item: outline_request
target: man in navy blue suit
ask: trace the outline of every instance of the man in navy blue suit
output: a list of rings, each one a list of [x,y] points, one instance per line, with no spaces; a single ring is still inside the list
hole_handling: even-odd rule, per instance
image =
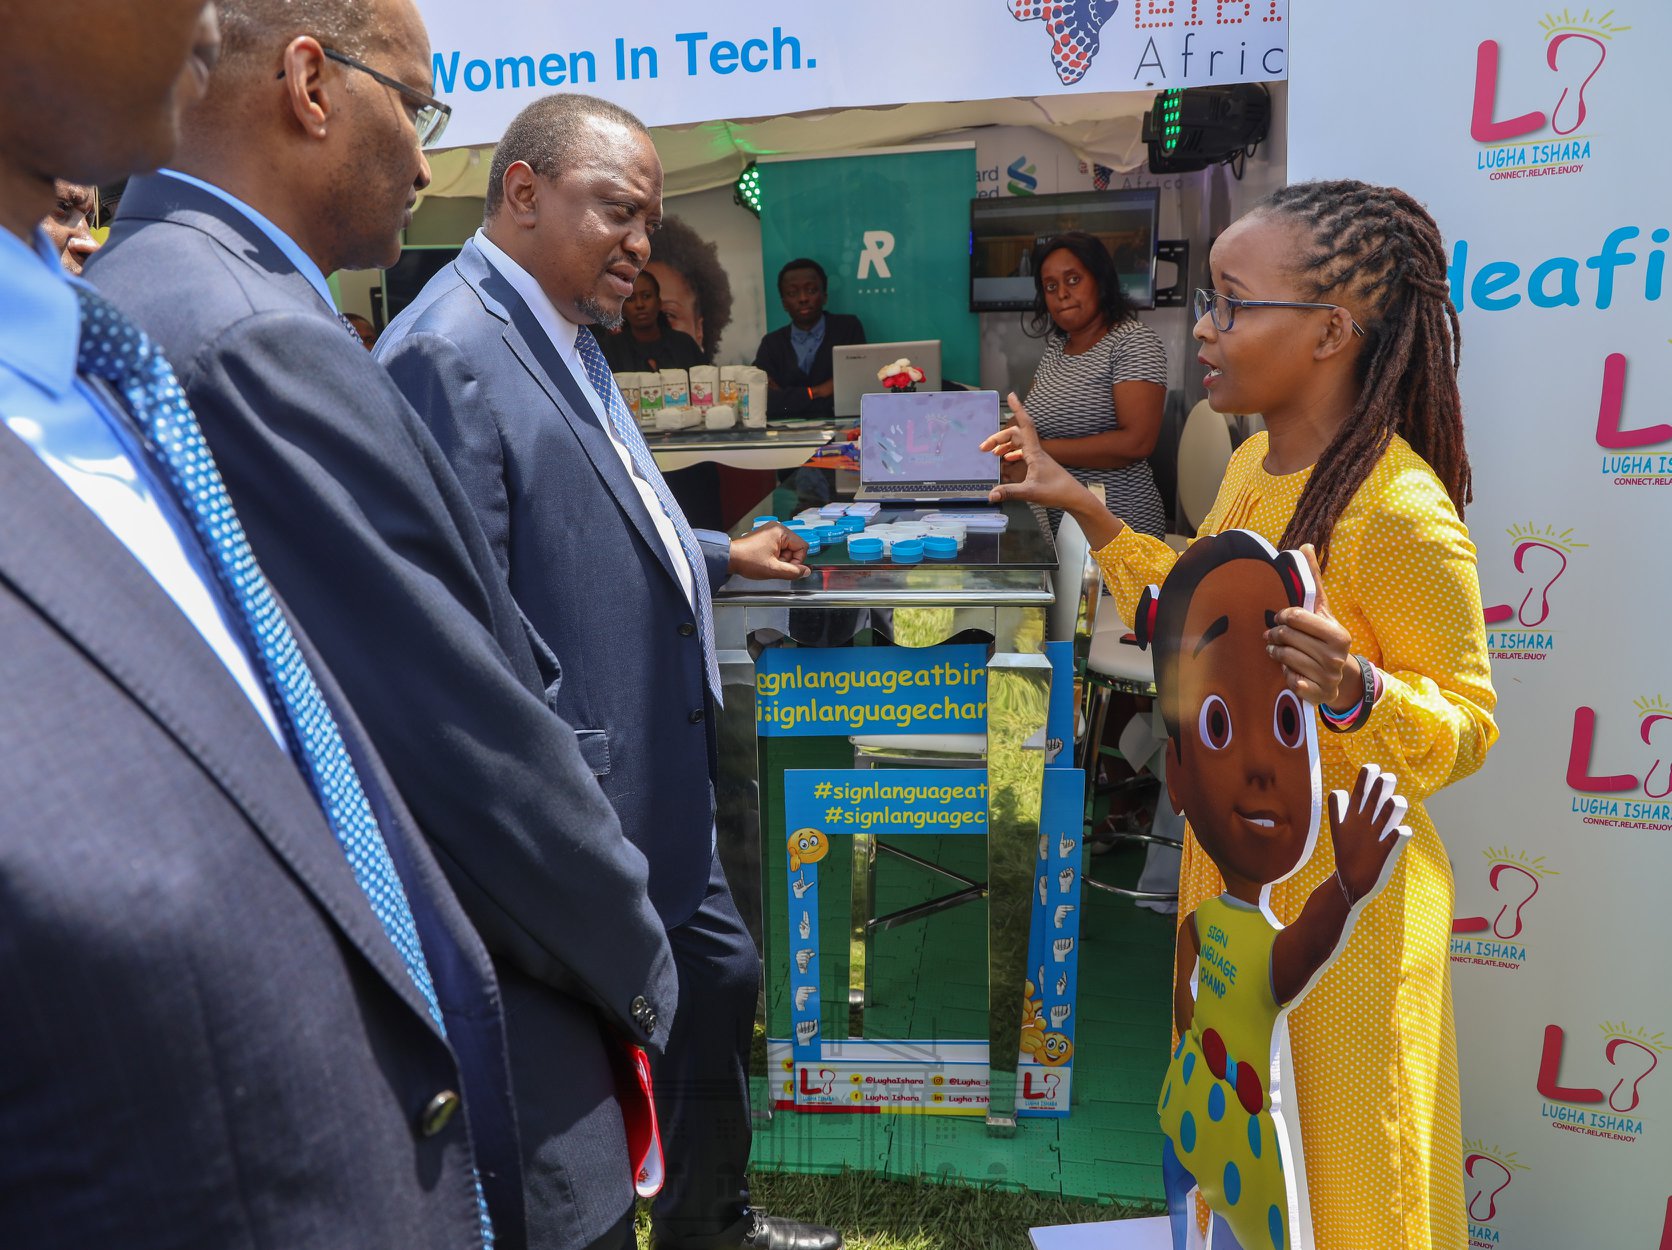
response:
[[[809,258],[795,258],[781,267],[777,282],[781,302],[791,322],[763,336],[753,365],[769,375],[769,414],[775,417],[806,417],[831,416],[834,407],[833,352],[836,347],[866,343],[865,331],[859,317],[826,311],[828,280],[823,266]]]
[[[431,98],[429,40],[412,0],[222,0],[225,47],[204,101],[188,115],[174,166],[128,185],[111,238],[89,267],[89,278],[160,341],[175,361],[259,559],[326,657],[495,958],[504,1000],[531,1246],[569,1250],[619,1236],[636,1188],[622,1104],[617,1062],[627,1042],[660,1051],[674,1019],[678,989],[665,930],[647,895],[647,868],[593,778],[594,749],[552,711],[551,700],[569,680],[524,621],[457,479],[424,424],[336,314],[325,273],[392,262],[414,198],[430,177],[422,146],[442,116]]]
[[[93,184],[157,166],[175,147],[181,107],[200,91],[218,50],[214,6],[202,0],[83,0],[72,17],[50,0],[0,2],[9,64],[0,108],[0,864],[0,1244],[32,1250],[152,1250],[244,1246],[427,1250],[523,1246],[521,1183],[498,994],[487,955],[420,839],[364,733],[307,638],[289,623],[247,547],[165,359],[97,295],[67,277],[37,223],[52,204],[55,175]]]
[[[830,1250],[842,1243],[833,1231],[750,1210],[745,1174],[750,1142],[747,1060],[759,983],[759,961],[714,852],[715,705],[719,695],[709,595],[732,572],[760,579],[804,576],[805,544],[778,525],[732,542],[720,533],[693,532],[671,497],[619,395],[589,326],[618,324],[662,214],[660,162],[643,124],[626,111],[591,97],[561,94],[536,102],[518,115],[500,142],[490,172],[485,226],[386,331],[376,354],[435,435],[460,477],[519,605],[556,653],[566,675],[555,706],[581,733],[596,736],[595,770],[627,833],[649,860],[651,897],[668,931],[679,975],[679,1010],[656,1079],[670,1175],[653,1213],[658,1247],[750,1247],[775,1250]]]

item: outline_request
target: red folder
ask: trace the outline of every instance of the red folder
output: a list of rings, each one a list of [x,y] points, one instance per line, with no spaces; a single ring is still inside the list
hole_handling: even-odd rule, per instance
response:
[[[640,1198],[650,1198],[659,1193],[665,1180],[665,1167],[655,1106],[650,1062],[645,1051],[637,1046],[624,1043],[611,1051],[615,1072],[616,1094],[622,1111],[635,1190]]]

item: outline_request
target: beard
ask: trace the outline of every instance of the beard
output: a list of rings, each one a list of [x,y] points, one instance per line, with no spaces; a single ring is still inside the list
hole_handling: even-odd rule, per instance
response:
[[[612,332],[620,329],[625,324],[621,305],[617,304],[612,312],[597,295],[587,295],[576,301],[576,308],[592,322]]]

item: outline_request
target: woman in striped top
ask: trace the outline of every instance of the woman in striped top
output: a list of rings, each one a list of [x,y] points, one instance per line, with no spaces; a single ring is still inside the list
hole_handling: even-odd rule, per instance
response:
[[[1168,378],[1167,354],[1155,333],[1138,320],[1121,287],[1112,258],[1100,240],[1077,230],[1038,245],[1032,256],[1036,295],[1028,332],[1046,338],[1046,347],[1025,402],[1047,453],[1085,485],[1102,485],[1109,508],[1138,532],[1160,536],[1166,532],[1166,518],[1148,461],[1160,429]],[[1053,530],[1061,515],[1054,508],[1048,514]]]

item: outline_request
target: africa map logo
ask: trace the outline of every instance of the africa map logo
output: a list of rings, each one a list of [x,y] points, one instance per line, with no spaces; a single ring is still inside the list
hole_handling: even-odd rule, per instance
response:
[[[1017,21],[1043,21],[1052,38],[1051,60],[1059,78],[1065,85],[1077,83],[1084,76],[1100,49],[1100,29],[1119,7],[1119,0],[1004,0],[1011,14]]]

